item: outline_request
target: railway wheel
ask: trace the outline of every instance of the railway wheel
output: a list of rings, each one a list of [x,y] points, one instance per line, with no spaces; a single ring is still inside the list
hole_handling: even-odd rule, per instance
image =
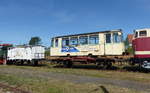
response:
[[[16,60],[14,61],[13,61],[15,65],[19,65],[20,61]]]
[[[104,62],[103,64],[103,68],[106,69],[110,69],[112,66],[112,62]]]
[[[103,68],[103,63],[101,62],[96,62],[96,67],[99,69]]]
[[[71,68],[73,64],[71,61],[68,60],[63,62],[64,67]]]
[[[7,60],[6,64],[9,65],[11,64],[11,61]]]
[[[96,63],[97,67],[97,68],[108,69],[110,69],[112,66],[112,62],[98,62]]]
[[[88,57],[92,57],[93,56],[91,52],[89,55],[88,53]]]
[[[21,61],[21,65],[24,65],[24,61]]]
[[[150,62],[148,61],[142,61],[142,63],[141,61],[139,65],[140,71],[149,72],[150,70]]]
[[[38,65],[38,61],[36,60],[34,60],[33,63],[34,66],[37,66]]]
[[[112,62],[108,62],[110,63],[107,63],[106,69],[110,69],[112,66]]]

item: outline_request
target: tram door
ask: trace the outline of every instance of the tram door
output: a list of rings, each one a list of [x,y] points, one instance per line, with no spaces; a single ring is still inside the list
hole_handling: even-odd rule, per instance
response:
[[[105,34],[105,38],[104,49],[104,55],[121,55],[122,53],[123,51],[124,53],[124,43],[122,41],[122,34],[117,32],[113,32],[115,33],[109,33]]]
[[[104,38],[105,36],[104,49],[104,55],[112,55],[113,53],[113,47],[112,38],[112,34],[110,33],[109,33],[105,34]]]

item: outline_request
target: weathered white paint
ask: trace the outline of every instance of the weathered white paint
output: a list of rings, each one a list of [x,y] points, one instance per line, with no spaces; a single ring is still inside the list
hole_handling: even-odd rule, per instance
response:
[[[44,55],[45,51],[45,48],[42,46],[28,46],[24,47],[13,47],[9,49],[8,50],[7,56],[7,60],[27,60],[38,59],[42,59],[46,56]]]
[[[149,54],[150,56],[150,51],[135,51],[135,54],[140,55],[140,54],[144,55],[145,53],[145,55]]]
[[[138,32],[138,37],[136,37],[137,38],[150,37],[150,29],[149,28],[146,28],[142,29],[136,29],[135,32]],[[142,31],[147,31],[147,36],[139,36],[139,32]],[[134,40],[135,38],[135,34],[134,35]]]

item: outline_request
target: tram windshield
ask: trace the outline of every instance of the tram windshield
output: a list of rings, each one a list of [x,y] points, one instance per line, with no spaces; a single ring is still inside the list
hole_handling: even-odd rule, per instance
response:
[[[118,43],[122,42],[122,35],[117,34],[119,33],[114,33],[113,36],[113,41],[114,43]]]

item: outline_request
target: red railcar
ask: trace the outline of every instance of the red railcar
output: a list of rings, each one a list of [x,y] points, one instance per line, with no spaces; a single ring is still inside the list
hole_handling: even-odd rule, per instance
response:
[[[134,55],[134,61],[135,63],[139,63],[141,67],[146,68],[150,68],[150,29],[138,29],[140,30],[135,30],[135,33],[133,41]]]

